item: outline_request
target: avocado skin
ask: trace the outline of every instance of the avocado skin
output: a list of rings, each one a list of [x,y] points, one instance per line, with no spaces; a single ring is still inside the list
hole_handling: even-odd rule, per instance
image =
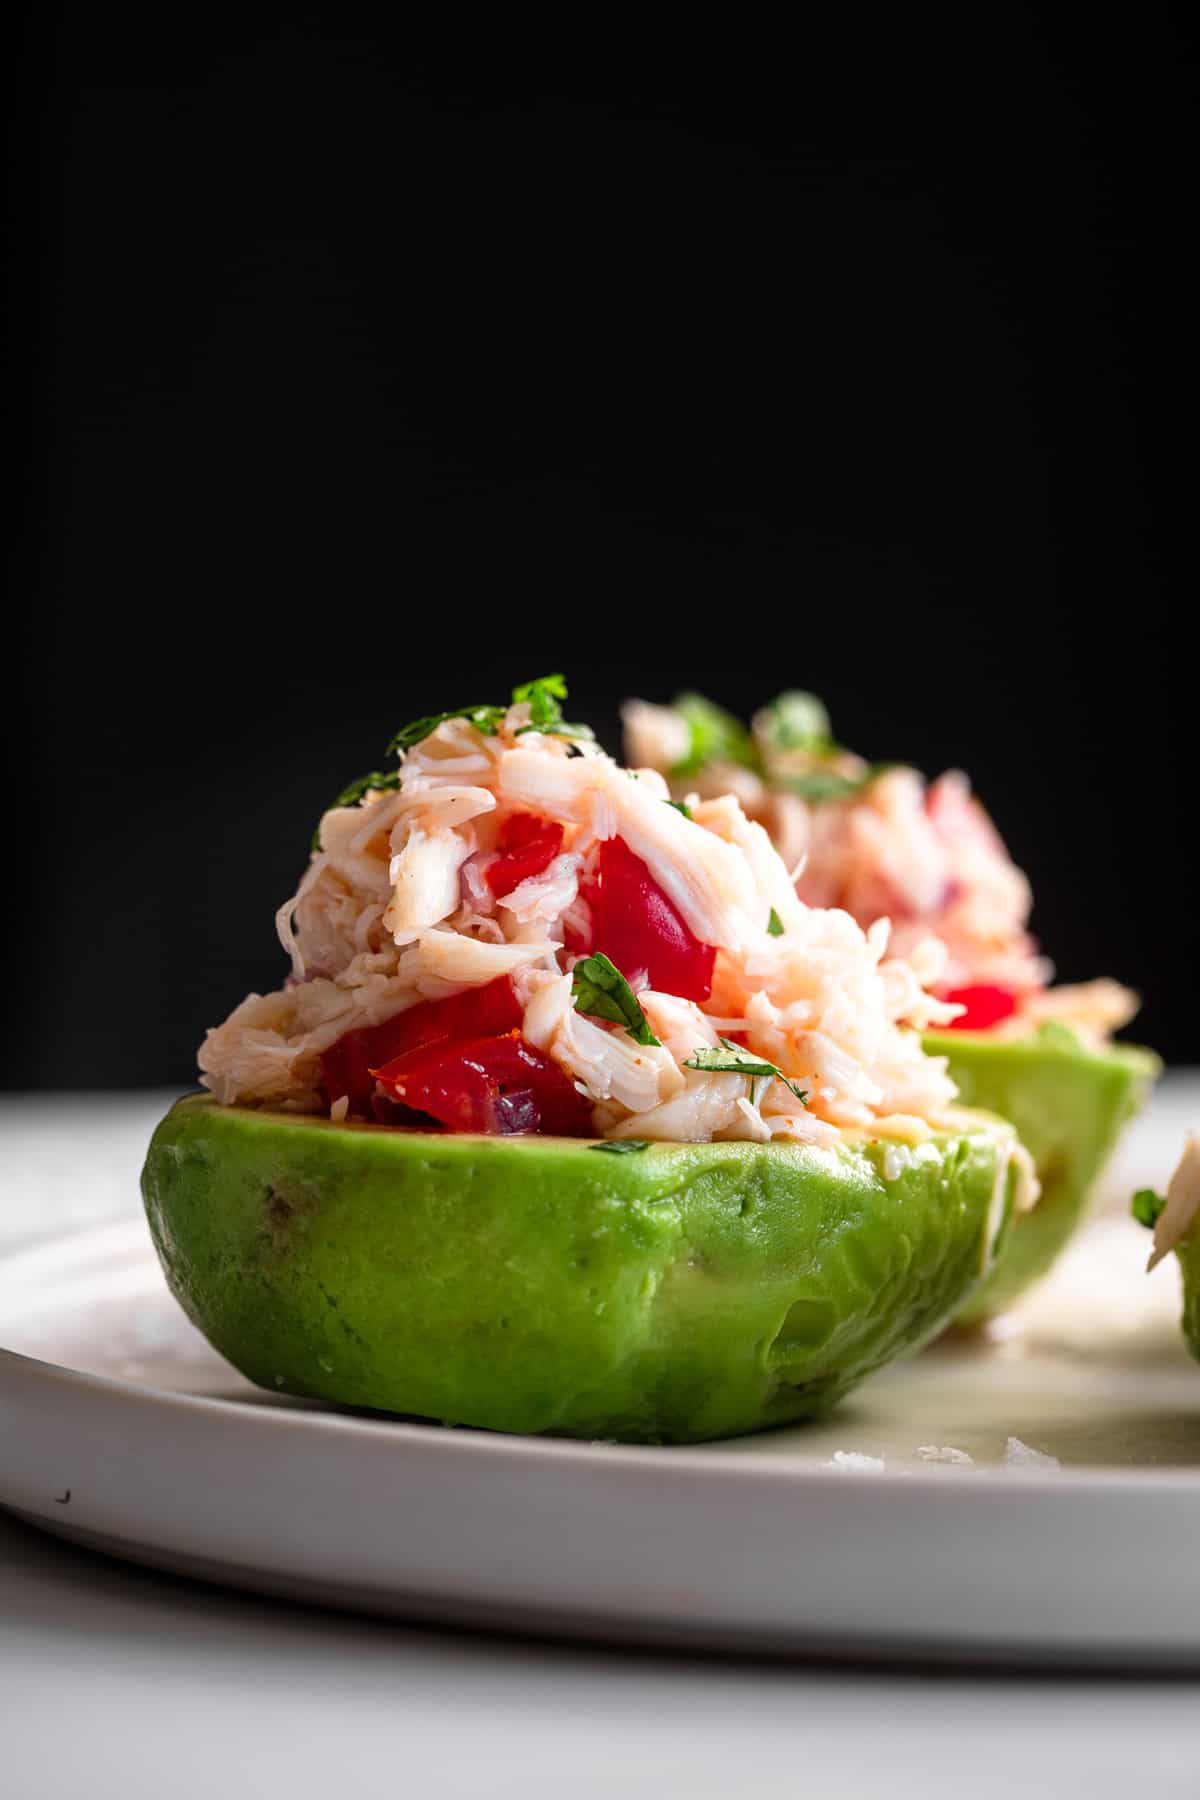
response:
[[[515,1432],[674,1443],[724,1437],[821,1413],[872,1370],[940,1331],[980,1277],[997,1228],[992,1203],[1008,1141],[993,1123],[921,1146],[895,1181],[882,1180],[883,1145],[824,1152],[787,1144],[656,1145],[635,1154],[601,1153],[580,1140],[439,1135],[250,1111],[192,1096],[174,1105],[150,1143],[142,1184],[152,1235],[170,1285],[189,1316],[229,1361],[260,1386],[351,1405]],[[1001,1197],[1006,1221],[1016,1180],[1010,1164]]]
[[[963,1104],[984,1108],[1009,1120],[1034,1159],[1042,1189],[1036,1208],[1016,1219],[996,1266],[958,1314],[958,1324],[976,1324],[1005,1309],[1052,1265],[1085,1213],[1089,1196],[1125,1125],[1140,1109],[1161,1066],[1153,1052],[1134,1046],[1114,1045],[1100,1051],[1090,1050],[1071,1032],[1053,1025],[1026,1039],[998,1039],[985,1034],[958,1032],[926,1034],[924,1041],[928,1053],[946,1056]]]

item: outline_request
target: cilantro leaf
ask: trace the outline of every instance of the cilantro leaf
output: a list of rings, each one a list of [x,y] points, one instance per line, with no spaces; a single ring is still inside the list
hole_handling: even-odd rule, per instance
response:
[[[578,961],[573,971],[572,1000],[577,1011],[624,1025],[635,1042],[646,1047],[657,1046],[660,1041],[651,1030],[637,999],[625,978],[608,957],[601,953],[594,953]]]
[[[348,807],[359,802],[368,791],[386,791],[398,789],[400,777],[399,770],[385,772],[373,771],[357,778],[346,786],[332,803],[333,808]]]
[[[751,737],[739,720],[699,694],[689,693],[676,697],[672,708],[690,728],[690,742],[687,754],[669,773],[679,779],[693,774],[713,760],[727,761],[756,770],[761,769],[761,756]]]
[[[685,817],[690,820],[694,819],[694,815],[691,808],[684,802],[672,800],[667,800],[666,803]]]
[[[570,723],[563,719],[560,701],[567,699],[568,691],[563,674],[553,674],[516,686],[512,691],[512,704],[527,702],[530,706],[530,718],[528,723],[518,728],[516,736],[531,731],[573,739],[592,739],[594,734],[590,726]]]
[[[442,724],[448,721],[461,718],[468,720],[483,736],[495,736],[508,708],[501,706],[477,705],[452,709],[412,721],[397,731],[387,746],[387,754],[395,754],[414,747],[428,737]]]
[[[776,1065],[728,1039],[720,1038],[720,1048],[708,1047],[697,1049],[683,1066],[704,1072],[719,1073],[733,1073],[745,1076],[751,1080],[753,1098],[755,1084],[758,1079],[780,1079],[803,1105],[808,1103],[808,1090],[803,1090]]]
[[[649,1141],[632,1139],[598,1141],[589,1145],[588,1149],[616,1154],[628,1154],[642,1151],[650,1147]]]
[[[784,926],[776,910],[772,907],[770,912],[767,929],[770,936],[777,937],[784,934]]]
[[[560,672],[517,685],[512,691],[513,704],[527,702],[531,705],[530,724],[535,729],[544,730],[561,722],[562,712],[559,702],[567,698],[567,689],[564,677]]]
[[[510,704],[526,702],[530,705],[530,719],[517,732],[539,731],[572,739],[590,740],[595,737],[591,727],[583,724],[570,724],[563,719],[560,702],[567,697],[567,688],[563,674],[556,673],[515,686]],[[388,754],[395,754],[415,747],[446,721],[465,718],[484,736],[496,736],[508,710],[506,705],[477,705],[452,709],[412,721],[397,732],[388,745]]]
[[[538,731],[546,735],[553,735],[572,740],[594,741],[595,734],[591,726],[583,723],[573,723],[563,720],[555,724],[538,725],[531,721],[518,727],[514,735],[519,736],[529,732]],[[580,754],[573,742],[569,747],[569,754]]]
[[[1166,1199],[1151,1188],[1139,1189],[1133,1196],[1131,1203],[1131,1214],[1138,1223],[1149,1229],[1153,1229],[1166,1206]]]
[[[851,797],[862,792],[883,774],[897,765],[890,763],[872,764],[862,775],[852,777],[840,775],[829,769],[816,768],[806,772],[794,774],[772,773],[772,783],[790,790],[814,805]]]
[[[357,778],[346,786],[326,810],[356,805],[368,791],[395,790],[399,785],[400,774],[397,770],[387,772],[373,771]],[[321,849],[319,822],[311,839],[311,850],[315,853]]]
[[[765,710],[759,722],[772,747],[779,750],[797,749],[819,751],[833,748],[830,718],[824,704],[813,694],[797,690],[781,693]]]

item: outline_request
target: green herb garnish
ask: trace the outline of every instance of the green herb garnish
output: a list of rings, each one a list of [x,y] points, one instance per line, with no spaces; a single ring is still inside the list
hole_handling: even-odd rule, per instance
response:
[[[792,774],[773,771],[771,778],[773,785],[782,787],[815,805],[851,797],[862,792],[883,774],[898,765],[891,763],[878,763],[870,766],[863,774],[854,777],[840,775],[829,769],[816,768],[802,773]]]
[[[834,748],[829,715],[821,700],[809,692],[794,690],[780,694],[765,710],[759,724],[772,748],[779,750],[801,750],[826,753]]]
[[[563,720],[561,704],[568,692],[563,674],[556,673],[516,686],[510,704],[526,702],[530,705],[530,721],[520,731],[537,730],[573,739],[591,739],[594,735],[589,726],[569,724]],[[387,747],[387,754],[402,754],[422,742],[446,721],[465,719],[484,736],[496,736],[509,707],[497,705],[476,705],[451,709],[411,721],[394,734]],[[358,804],[368,791],[396,789],[400,784],[400,771],[394,770],[387,773],[374,771],[349,784],[333,803],[334,808]],[[312,837],[312,850],[320,850],[319,824]],[[582,754],[572,742],[568,747],[570,755]]]
[[[784,934],[784,926],[776,910],[772,907],[770,911],[767,929],[769,934],[775,938]]]
[[[575,1008],[583,1013],[623,1025],[635,1042],[645,1047],[657,1046],[660,1042],[651,1030],[645,1016],[628,982],[609,958],[602,953],[594,953],[578,961],[573,970],[572,1000]]]
[[[815,695],[795,689],[781,694],[756,716],[755,731],[768,756],[767,779],[772,786],[784,788],[815,805],[856,796],[896,764],[888,762],[872,764],[860,775],[849,776],[838,773],[831,762],[845,753],[833,738],[829,715],[823,703]],[[806,752],[819,760],[813,768],[794,772],[773,765],[771,754],[794,751]]]
[[[373,771],[357,778],[346,786],[326,810],[352,806],[360,802],[367,791],[385,791],[398,789],[400,776],[397,770],[388,772]],[[314,853],[321,849],[319,822],[311,841],[311,848]]]
[[[347,784],[332,804],[334,808],[348,807],[358,803],[368,791],[385,791],[398,789],[399,783],[399,770],[387,772],[372,771]]]
[[[756,716],[754,733],[748,732],[738,719],[701,695],[692,693],[677,696],[672,709],[689,727],[690,741],[686,755],[668,771],[674,781],[690,777],[712,762],[727,762],[744,767],[765,778],[771,787],[787,789],[814,805],[855,797],[896,764],[887,761],[870,765],[861,775],[838,774],[832,760],[845,754],[832,738],[828,711],[816,696],[798,689],[782,693]],[[812,768],[796,772],[775,766],[775,756],[797,750],[819,759]]]
[[[1138,1223],[1149,1229],[1153,1229],[1167,1204],[1165,1197],[1161,1196],[1153,1189],[1145,1188],[1139,1190],[1133,1195],[1131,1203],[1131,1214]]]
[[[592,739],[594,734],[588,725],[570,724],[563,719],[561,704],[568,692],[563,674],[556,673],[521,684],[513,689],[510,705],[526,702],[530,705],[530,721],[518,729],[517,735],[530,730],[576,739]],[[478,705],[449,710],[412,721],[395,734],[388,746],[388,754],[396,754],[415,747],[446,721],[464,718],[484,736],[496,735],[508,710],[506,705]]]
[[[678,696],[673,703],[673,709],[690,728],[690,743],[686,755],[670,772],[675,779],[692,775],[712,761],[727,761],[758,771],[761,767],[761,756],[751,737],[739,720],[699,694],[688,693]]]
[[[808,1090],[803,1090],[776,1065],[728,1039],[720,1038],[720,1048],[708,1047],[699,1049],[682,1065],[702,1072],[721,1073],[733,1073],[746,1076],[751,1080],[751,1098],[753,1104],[757,1080],[762,1079],[780,1079],[803,1105],[808,1103]]]
[[[387,746],[388,754],[395,754],[412,748],[426,739],[443,723],[460,718],[468,720],[483,736],[495,736],[507,710],[504,706],[477,705],[452,709],[412,721],[397,732]]]
[[[672,800],[667,800],[667,804],[680,813],[687,819],[692,820],[694,815],[691,808],[684,802]]]
[[[559,672],[516,686],[512,692],[513,704],[526,702],[530,704],[530,728],[541,730],[551,729],[562,721],[561,701],[567,698],[567,689],[564,676]]]
[[[587,1147],[592,1150],[606,1152],[614,1154],[626,1154],[643,1151],[651,1147],[648,1140],[625,1139],[604,1141],[591,1144]]]
[[[590,739],[595,735],[590,726],[570,723],[564,720],[560,702],[567,698],[568,691],[563,674],[553,674],[516,686],[512,692],[512,704],[528,702],[530,706],[530,721],[517,729],[516,736],[531,731],[575,739],[579,738]]]

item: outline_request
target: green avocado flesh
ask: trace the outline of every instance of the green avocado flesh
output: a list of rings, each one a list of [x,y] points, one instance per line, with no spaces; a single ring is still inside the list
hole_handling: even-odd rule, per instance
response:
[[[960,1324],[978,1323],[1006,1308],[1033,1282],[1046,1273],[1084,1215],[1090,1193],[1128,1120],[1138,1112],[1161,1065],[1150,1051],[1118,1044],[1101,1051],[1090,1050],[1065,1028],[1050,1026],[1028,1039],[998,1039],[982,1033],[955,1032],[926,1034],[925,1050],[949,1057],[949,1069],[965,1105],[984,1108],[1009,1120],[1034,1159],[1042,1190],[1037,1206],[1016,1220],[994,1269],[958,1314]]]
[[[1193,1227],[1190,1236],[1179,1245],[1176,1252],[1182,1275],[1183,1291],[1183,1305],[1182,1328],[1186,1342],[1193,1356],[1200,1360],[1200,1228]]]
[[[883,1179],[884,1147],[877,1143],[828,1151],[778,1143],[659,1144],[622,1156],[578,1140],[443,1135],[244,1110],[196,1096],[177,1103],[155,1131],[142,1177],[151,1232],[172,1289],[191,1318],[227,1359],[260,1386],[356,1406],[514,1432],[681,1443],[747,1432],[824,1412],[868,1373],[938,1333],[979,1280],[1007,1224],[1016,1182],[1007,1128],[995,1121],[912,1149],[895,1179]]]

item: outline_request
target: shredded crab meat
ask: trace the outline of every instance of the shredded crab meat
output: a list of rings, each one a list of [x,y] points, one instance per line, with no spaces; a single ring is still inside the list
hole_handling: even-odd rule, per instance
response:
[[[678,909],[691,930],[703,942],[737,950],[752,940],[765,922],[765,913],[747,861],[729,844],[684,817],[647,786],[605,756],[569,760],[545,755],[544,751],[521,747],[506,753],[500,765],[500,794],[513,808],[539,811],[568,824],[589,824],[596,837],[621,836]],[[593,816],[598,805],[604,810],[600,829]]]
[[[684,1141],[784,1139],[829,1149],[849,1133],[917,1145],[954,1116],[955,1090],[942,1059],[925,1055],[919,1033],[951,1012],[928,989],[944,978],[948,947],[925,933],[900,948],[903,933],[881,918],[865,932],[846,909],[812,906],[796,888],[763,823],[750,818],[735,794],[697,796],[691,818],[666,803],[667,783],[652,769],[664,749],[650,742],[643,771],[624,770],[595,746],[531,729],[528,704],[512,708],[492,736],[461,720],[446,721],[402,757],[397,787],[325,813],[310,867],[276,921],[293,973],[278,993],[250,996],[207,1037],[199,1055],[205,1084],[223,1101],[328,1113],[320,1056],[348,1032],[384,1023],[416,1004],[511,976],[529,1043],[554,1060],[588,1101],[598,1136]],[[574,1005],[569,944],[587,940],[592,918],[586,896],[600,846],[613,835],[624,839],[700,943],[715,950],[711,997],[702,1004],[648,987],[637,971],[627,971],[656,1045],[641,1045],[624,1027],[582,1015]],[[489,880],[507,820],[530,813],[562,826],[562,847],[546,868],[496,896]],[[787,1079],[689,1067],[698,1051],[716,1049],[728,1034]]]
[[[1032,898],[1028,881],[1013,861],[963,773],[951,770],[928,785],[916,770],[900,767],[888,769],[844,796],[812,800],[795,790],[797,780],[815,771],[857,782],[869,774],[868,765],[850,752],[779,750],[770,740],[766,713],[756,718],[753,733],[761,766],[756,772],[718,758],[670,782],[676,799],[692,796],[700,813],[714,813],[735,796],[743,813],[766,830],[793,879],[798,898],[813,908],[842,908],[865,926],[882,917],[890,918],[893,955],[910,960],[931,937],[942,943],[945,961],[936,981],[948,990],[978,985],[1000,985],[1022,998],[1039,997],[1053,974],[1027,930]],[[622,711],[630,756],[665,773],[686,764],[690,735],[686,721],[672,709],[633,700]],[[925,972],[913,964],[918,981],[929,986]]]
[[[383,915],[383,923],[398,946],[411,942],[424,930],[437,924],[458,909],[460,897],[459,869],[475,849],[471,836],[456,830],[426,831],[418,825],[410,828],[402,846],[389,862],[389,879],[392,885],[392,897]]]
[[[560,921],[573,907],[578,896],[580,857],[571,855],[561,855],[553,860],[542,874],[528,878],[500,900],[499,904],[518,925],[542,924],[547,925]]]

